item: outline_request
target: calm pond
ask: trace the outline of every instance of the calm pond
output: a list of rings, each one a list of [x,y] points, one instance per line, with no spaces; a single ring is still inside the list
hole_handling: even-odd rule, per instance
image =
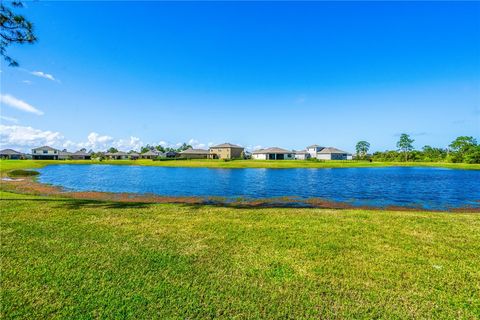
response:
[[[60,186],[73,191],[92,191],[152,194],[167,196],[223,197],[229,199],[243,198],[248,199],[260,199],[282,197],[296,197],[300,206],[303,199],[319,198],[325,200],[346,203],[351,205],[376,207],[397,206],[444,210],[452,208],[469,207],[480,208],[480,171],[470,170],[457,170],[438,168],[409,167],[360,168],[324,169],[223,169],[158,167],[115,165],[50,165],[40,169],[39,182]]]

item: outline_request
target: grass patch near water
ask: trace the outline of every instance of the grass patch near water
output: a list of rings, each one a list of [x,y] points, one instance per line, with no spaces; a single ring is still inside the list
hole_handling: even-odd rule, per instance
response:
[[[1,318],[211,318],[368,318],[401,319],[422,318],[451,319],[456,318],[473,319],[480,317],[480,215],[464,213],[452,214],[447,213],[311,209],[236,209],[201,206],[105,202],[30,196],[1,192],[0,196],[1,214]]]

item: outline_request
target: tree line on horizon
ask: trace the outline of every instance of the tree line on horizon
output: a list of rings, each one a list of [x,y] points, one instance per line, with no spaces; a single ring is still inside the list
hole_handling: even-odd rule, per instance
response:
[[[413,145],[414,141],[408,134],[402,133],[396,145],[396,150],[377,151],[372,154],[368,154],[370,147],[370,143],[366,141],[359,141],[356,145],[356,152],[355,159],[360,160],[367,160],[383,162],[446,162],[459,163],[480,164],[480,146],[475,138],[471,136],[461,136],[452,141],[447,148],[440,148],[427,145],[423,146],[421,150],[416,150]]]

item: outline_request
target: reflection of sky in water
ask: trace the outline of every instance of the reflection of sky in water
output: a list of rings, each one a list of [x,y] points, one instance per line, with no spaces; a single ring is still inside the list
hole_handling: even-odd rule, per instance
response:
[[[233,199],[241,197],[249,199],[280,197],[297,197],[301,199],[320,198],[325,200],[345,202],[356,205],[383,206],[399,206],[420,207],[432,209],[442,209],[469,206],[480,207],[480,171],[470,170],[453,170],[437,168],[406,167],[372,168],[312,169],[220,169],[198,168],[178,168],[135,166],[97,165],[52,165],[40,169],[40,182],[62,186],[70,190],[142,193],[150,193],[168,196],[197,196],[204,197],[213,196]]]

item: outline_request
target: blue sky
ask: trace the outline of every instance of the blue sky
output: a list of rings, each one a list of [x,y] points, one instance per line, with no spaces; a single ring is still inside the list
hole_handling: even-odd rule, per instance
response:
[[[1,87],[1,128],[2,146],[28,150],[31,146],[46,143],[74,150],[83,146],[100,150],[110,144],[127,150],[145,143],[174,145],[186,141],[200,147],[213,143],[233,142],[250,148],[276,146],[297,150],[314,143],[353,151],[357,140],[368,140],[374,150],[394,149],[400,133],[405,132],[413,136],[417,149],[426,144],[445,147],[458,135],[480,136],[480,3],[418,2],[339,2],[335,3],[323,2],[172,3],[150,2],[40,2],[30,2],[21,12],[34,22],[39,40],[35,45],[10,47],[8,52],[20,62],[20,68],[9,68],[2,60]]]

